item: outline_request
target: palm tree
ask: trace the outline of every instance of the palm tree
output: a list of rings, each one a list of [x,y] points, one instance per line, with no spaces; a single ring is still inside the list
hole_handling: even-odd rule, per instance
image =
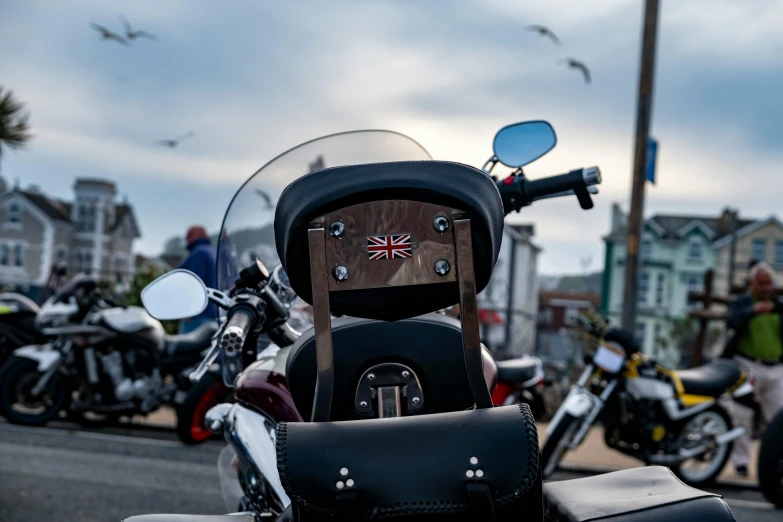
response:
[[[5,149],[16,149],[21,147],[32,138],[29,126],[29,114],[24,109],[24,104],[16,100],[10,90],[4,90],[0,85],[0,160],[1,160]]]

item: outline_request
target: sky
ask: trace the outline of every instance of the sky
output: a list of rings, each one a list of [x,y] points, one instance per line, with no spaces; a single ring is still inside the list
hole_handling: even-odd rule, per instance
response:
[[[597,164],[604,178],[593,209],[585,213],[573,197],[541,202],[507,218],[507,222],[535,223],[537,243],[543,248],[538,267],[542,275],[581,272],[581,259],[592,257],[591,270],[601,269],[612,202],[628,207],[633,154],[643,1],[360,0],[300,1],[242,0],[27,0],[0,2],[0,83],[28,105],[35,138],[25,150],[13,151],[3,159],[0,174],[13,184],[17,177],[22,188],[34,183],[51,196],[70,198],[75,177],[110,178],[134,206],[143,236],[135,247],[140,253],[159,254],[165,240],[197,222],[216,232],[231,197],[244,180],[273,157],[301,142],[336,132],[374,127],[404,133],[422,144],[434,158],[481,166],[492,153],[492,138],[499,128],[518,121],[546,119],[557,129],[558,146],[524,170],[531,179]],[[783,3],[776,0],[662,0],[651,134],[659,141],[657,185],[647,187],[646,215],[659,212],[716,215],[727,205],[738,208],[745,218],[780,214],[783,129],[783,31]],[[100,39],[91,22],[122,32],[121,14],[135,27],[158,35],[155,41],[139,39],[127,47]],[[579,73],[558,62],[570,56],[588,64],[594,81],[586,86]],[[526,29],[529,24],[543,24],[559,35],[560,47]],[[173,150],[154,143],[190,131],[195,135]]]

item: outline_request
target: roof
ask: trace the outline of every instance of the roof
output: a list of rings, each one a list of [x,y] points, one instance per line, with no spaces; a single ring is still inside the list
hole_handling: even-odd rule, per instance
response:
[[[722,239],[730,237],[732,230],[731,214],[725,209],[722,214],[717,216],[656,214],[645,220],[645,224],[660,235],[662,239],[680,239],[694,229],[701,229],[718,247]],[[611,231],[604,239],[610,241],[623,239],[627,236],[624,229]],[[746,227],[758,222],[758,219],[738,219],[736,224],[738,233]]]
[[[29,191],[17,190],[15,191],[22,195],[37,207],[45,214],[52,219],[57,220],[71,222],[71,204],[60,200],[50,198],[41,193]]]
[[[761,228],[769,224],[774,223],[783,229],[783,223],[773,215],[763,220],[758,220],[744,223],[741,227],[738,222],[738,228],[736,232],[737,237],[741,237]],[[722,238],[715,241],[714,245],[717,249],[731,241],[731,235],[727,235]]]

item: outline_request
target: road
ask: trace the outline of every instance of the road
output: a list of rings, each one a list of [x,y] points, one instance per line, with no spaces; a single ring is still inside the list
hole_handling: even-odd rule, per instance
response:
[[[217,456],[223,445],[218,441],[195,447],[184,447],[169,431],[115,428],[101,431],[75,429],[66,423],[44,428],[24,428],[0,423],[0,519],[4,522],[39,522],[45,520],[68,522],[119,521],[130,515],[155,512],[217,514],[225,512],[216,468]],[[783,513],[772,509],[758,492],[733,489],[715,489],[726,498],[738,522],[781,522]],[[585,473],[557,472],[555,480],[577,478]]]

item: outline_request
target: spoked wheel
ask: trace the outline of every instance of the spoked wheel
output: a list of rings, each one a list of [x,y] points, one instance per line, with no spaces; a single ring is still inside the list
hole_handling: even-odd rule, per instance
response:
[[[68,397],[68,388],[59,375],[53,376],[38,396],[32,395],[32,390],[39,380],[42,374],[37,370],[37,363],[33,360],[11,356],[0,372],[0,411],[10,423],[33,426],[42,425],[56,417],[66,404]]]
[[[757,468],[760,488],[766,499],[779,508],[783,508],[783,410],[781,410],[768,425],[762,440],[759,453]]]
[[[212,435],[211,431],[205,426],[205,415],[212,407],[230,399],[231,395],[230,391],[224,384],[221,378],[208,372],[190,389],[186,398],[179,409],[177,423],[177,434],[181,441],[187,444],[199,444],[209,439]]]
[[[730,456],[733,444],[729,443],[721,445],[714,442],[715,438],[731,430],[731,421],[725,410],[716,405],[696,415],[685,423],[680,433],[678,446],[685,449],[692,449],[706,444],[708,448],[706,452],[684,461],[672,469],[676,475],[685,482],[693,486],[702,485],[713,481],[721,472]]]
[[[547,438],[541,452],[541,465],[543,478],[548,478],[557,470],[559,463],[565,455],[578,424],[576,416],[565,413],[560,419],[550,435]]]

